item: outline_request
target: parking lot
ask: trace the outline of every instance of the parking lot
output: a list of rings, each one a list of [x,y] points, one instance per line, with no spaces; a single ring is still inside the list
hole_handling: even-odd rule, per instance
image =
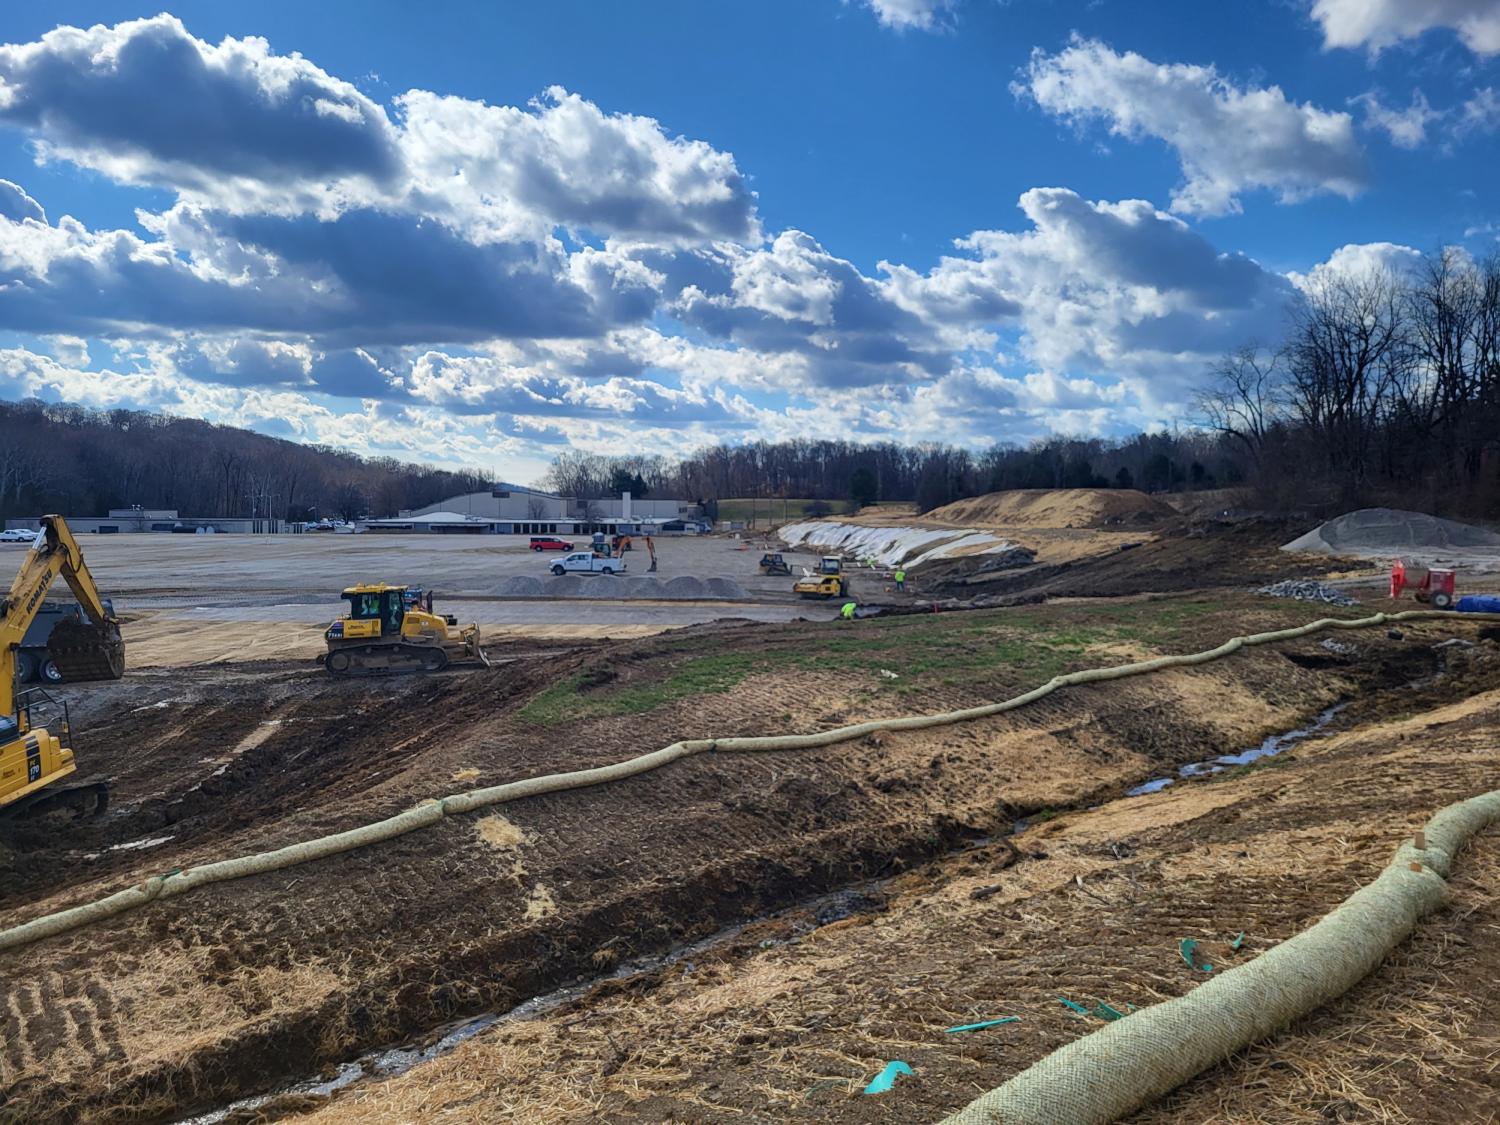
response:
[[[726,578],[744,590],[744,600],[613,600],[607,597],[504,597],[507,580],[525,575],[549,581],[556,552],[532,552],[525,536],[366,535],[313,534],[276,536],[194,535],[89,535],[80,539],[88,565],[126,623],[129,664],[133,667],[250,659],[309,658],[322,650],[321,629],[341,611],[340,590],[352,584],[372,582],[407,583],[434,590],[439,609],[479,623],[486,639],[520,638],[561,641],[600,637],[629,638],[728,617],[770,622],[830,618],[836,607],[791,595],[791,578],[762,576],[757,569],[763,546],[717,537],[655,538],[659,580]],[[624,595],[650,564],[642,539],[624,558],[626,577],[586,576],[565,581],[574,588],[610,583]],[[814,563],[812,554],[786,554],[794,569]],[[23,544],[4,546],[0,558],[25,550]],[[571,540],[583,549],[586,536]]]

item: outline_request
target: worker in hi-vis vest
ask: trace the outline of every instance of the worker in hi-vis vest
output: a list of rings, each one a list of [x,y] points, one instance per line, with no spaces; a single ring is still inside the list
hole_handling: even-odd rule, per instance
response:
[[[852,622],[855,618],[857,604],[852,601],[844,604],[841,610],[841,615],[844,620]]]
[[[897,592],[905,592],[906,573],[904,569],[898,568],[895,572],[894,576]]]

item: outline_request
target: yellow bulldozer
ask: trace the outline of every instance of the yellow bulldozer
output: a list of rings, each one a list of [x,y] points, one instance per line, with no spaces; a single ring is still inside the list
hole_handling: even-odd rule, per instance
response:
[[[341,595],[349,604],[349,614],[331,623],[325,631],[326,651],[321,661],[331,676],[348,677],[397,672],[436,672],[455,662],[475,661],[489,667],[489,659],[481,647],[477,623],[458,627],[456,617],[434,613],[431,594],[416,586],[365,584],[346,588]]]
[[[17,654],[55,579],[63,577],[84,611],[84,616],[63,616],[48,637],[48,655],[63,682],[121,679],[125,665],[125,648],[117,619],[109,612],[83,559],[82,550],[61,515],[47,515],[6,597],[0,603],[0,812],[12,814],[23,810],[31,814],[61,803],[81,812],[92,802],[94,813],[103,812],[108,797],[105,783],[68,787],[55,784],[76,771],[71,727],[66,703],[55,700],[43,687],[17,692]]]

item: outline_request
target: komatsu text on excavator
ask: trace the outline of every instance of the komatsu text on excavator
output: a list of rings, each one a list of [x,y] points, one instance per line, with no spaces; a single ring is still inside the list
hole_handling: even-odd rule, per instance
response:
[[[481,646],[477,624],[458,627],[456,617],[435,614],[431,594],[411,585],[367,584],[345,589],[341,596],[349,602],[350,614],[333,622],[325,631],[326,651],[322,662],[331,676],[355,676],[408,671],[440,671],[453,661],[476,661],[488,667],[489,661]]]
[[[0,608],[0,813],[35,812],[54,803],[64,803],[81,810],[90,799],[101,812],[108,797],[103,784],[63,788],[55,784],[75,771],[72,735],[67,708],[42,688],[16,692],[17,651],[55,579],[63,578],[84,610],[86,618],[66,616],[54,628],[48,642],[49,656],[65,682],[121,678],[124,672],[125,650],[118,622],[108,611],[83,560],[82,550],[60,515],[43,516],[42,526]]]

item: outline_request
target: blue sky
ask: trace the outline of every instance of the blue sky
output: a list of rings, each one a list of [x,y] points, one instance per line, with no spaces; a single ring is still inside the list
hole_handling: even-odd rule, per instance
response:
[[[1213,357],[1251,338],[1274,339],[1300,287],[1328,271],[1398,266],[1444,243],[1485,255],[1495,249],[1500,93],[1500,0],[1250,0],[1224,5],[1116,0],[768,0],[751,5],[684,0],[412,5],[326,2],[241,5],[50,4],[0,16],[0,289],[0,394],[161,409],[404,458],[494,466],[505,477],[534,475],[561,448],[674,453],[711,441],[808,436],[1021,443],[1044,432],[1116,433],[1179,421]]]

